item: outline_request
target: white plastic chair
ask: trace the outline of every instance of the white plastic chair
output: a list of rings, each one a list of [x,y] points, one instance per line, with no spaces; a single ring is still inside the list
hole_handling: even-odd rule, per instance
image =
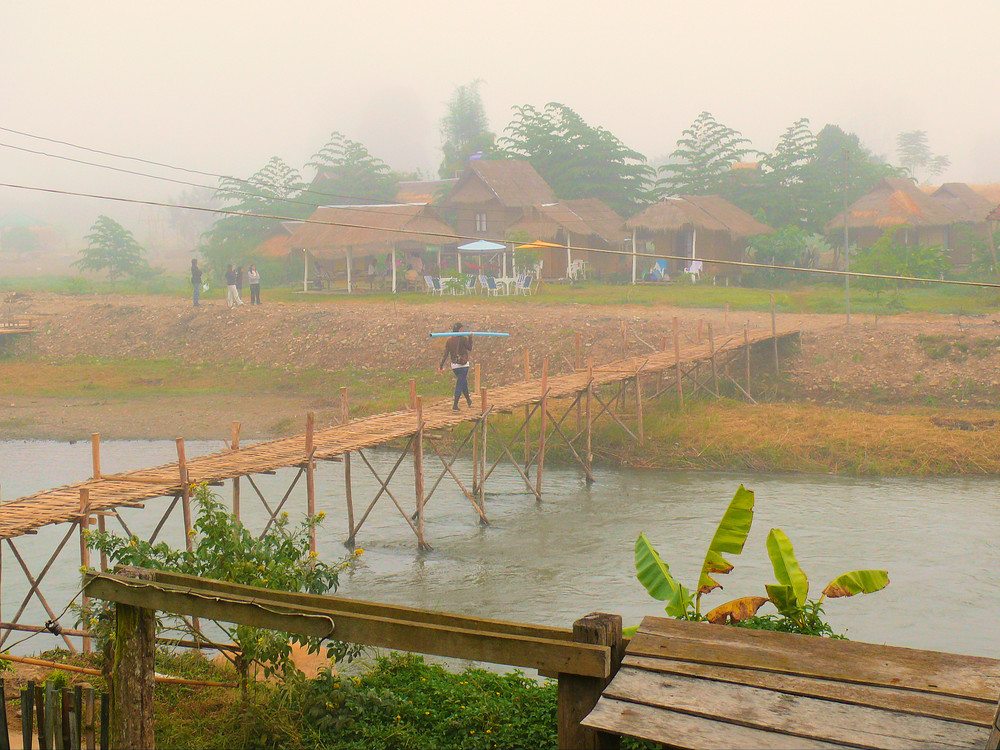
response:
[[[526,296],[532,294],[532,287],[533,277],[531,274],[527,274],[520,277],[515,287],[515,293],[522,294]]]
[[[699,280],[702,273],[703,264],[701,260],[692,260],[690,264],[684,269],[684,273],[688,275],[692,283],[694,283]]]

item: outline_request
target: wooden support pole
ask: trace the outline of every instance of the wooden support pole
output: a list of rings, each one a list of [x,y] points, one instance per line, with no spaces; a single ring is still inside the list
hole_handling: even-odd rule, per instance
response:
[[[89,489],[82,487],[79,491],[79,521],[80,543],[80,567],[87,571],[90,567],[90,552],[87,539],[90,522],[90,504]],[[91,640],[90,636],[84,636],[82,643],[83,653],[91,653]],[[90,600],[87,595],[83,594],[81,602],[82,611],[87,612]],[[90,628],[89,622],[83,627]]]
[[[93,479],[100,479],[101,475],[100,446],[100,433],[91,433],[92,451]],[[99,515],[97,520],[98,526],[98,531],[102,534],[106,532],[105,515]],[[101,570],[105,572],[108,568],[108,562],[106,553],[102,550],[101,555]]]
[[[524,447],[524,456],[525,472],[527,473],[529,469],[528,465],[530,461],[530,450],[531,446],[529,425],[530,407],[527,403],[524,407],[524,435],[523,439]],[[524,377],[525,381],[530,380],[531,374],[529,349],[525,346],[524,353]]]
[[[713,386],[714,392],[719,393],[718,384],[717,359],[713,328],[710,322],[708,325],[708,333],[710,345]]]
[[[624,654],[624,641],[622,635],[622,619],[620,615],[593,613],[573,623],[573,642],[611,647],[611,672],[609,678],[585,677],[563,673],[558,674],[557,704],[558,748],[562,750],[619,750],[621,737],[581,726],[581,722],[595,706],[603,690],[618,671]]]
[[[424,501],[425,503],[423,452],[423,410],[422,397],[418,395],[413,399],[417,422],[417,430],[413,445],[414,468],[417,526],[418,550],[429,550],[430,546],[426,542],[424,538]]]
[[[545,457],[546,439],[547,400],[548,388],[548,357],[543,360],[541,383],[541,397],[539,437],[539,443],[536,472],[536,499],[541,497],[544,461]]]
[[[345,499],[347,507],[348,517],[349,532],[348,539],[353,540],[355,536],[355,527],[353,501],[351,467],[351,454],[349,451],[344,453],[343,458],[345,493]],[[341,411],[341,423],[346,424],[349,420],[349,408],[347,396],[347,387],[340,387]]]
[[[232,513],[234,518],[239,522],[241,517],[240,477],[233,477],[232,492]],[[231,441],[231,451],[239,451],[239,446],[241,423],[237,421],[232,422]]]
[[[673,317],[673,332],[676,375],[676,387],[678,403],[678,408],[682,410],[684,405],[683,400],[683,396],[682,373],[680,359],[679,336],[679,322],[677,317]]]
[[[154,748],[153,705],[155,662],[155,611],[118,603],[116,609],[114,657],[109,688],[111,698],[110,741],[112,748]],[[126,567],[118,575],[145,580],[154,580],[154,573]]]
[[[581,334],[578,330],[575,334],[575,352],[574,369],[578,371],[582,368],[582,339]],[[576,406],[576,428],[579,433],[582,425],[582,404],[578,398]]]
[[[749,320],[744,325],[744,338],[745,360],[745,371],[746,391],[749,396],[751,393],[751,349],[749,337]]]
[[[411,411],[416,409],[416,401],[417,397],[416,386],[416,380],[412,378],[409,381],[409,407]]]
[[[641,371],[636,373],[635,379],[636,405],[637,431],[638,440],[641,446],[644,441],[643,399],[642,396],[641,375]]]
[[[659,395],[663,390],[664,369],[662,368],[658,370],[657,377],[657,386],[656,390]],[[661,342],[660,351],[665,353],[668,349],[668,340],[666,335],[661,335]]]
[[[186,462],[186,455],[184,438],[175,438],[178,460],[178,466],[182,495],[182,505],[186,552],[193,552],[193,541],[192,537],[193,527],[190,500],[190,486]]]
[[[775,308],[774,296],[772,292],[770,296],[770,311],[773,349],[775,373],[776,378],[780,373],[778,347]]]
[[[305,450],[306,458],[306,465],[307,515],[308,519],[314,519],[316,515],[315,488],[315,463],[313,459],[314,448],[315,412],[309,411],[306,416]],[[312,524],[309,534],[310,554],[315,555],[317,551],[316,528]]]
[[[488,393],[485,387],[479,390],[480,395],[481,417],[479,425],[481,434],[480,439],[480,475],[479,498],[480,507],[484,507],[485,497],[485,483],[487,475],[486,462],[487,464],[487,433]]]
[[[588,359],[588,378],[585,409],[586,417],[586,444],[585,459],[587,470],[587,479],[588,485],[592,480],[592,406],[593,384],[593,374],[594,360],[591,355]]]

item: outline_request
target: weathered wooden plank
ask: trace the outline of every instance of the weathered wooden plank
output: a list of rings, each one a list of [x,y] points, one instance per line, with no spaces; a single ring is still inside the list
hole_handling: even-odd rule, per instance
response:
[[[459,615],[443,612],[334,596],[278,591],[268,591],[268,598],[290,604],[308,607],[323,611],[331,611],[369,615],[431,625],[486,631],[549,640],[572,642],[572,629],[560,628]],[[252,597],[260,593],[261,589],[243,585],[164,571],[154,571],[155,580],[161,583],[218,593]]]
[[[997,706],[986,701],[879,686],[874,686],[749,669],[664,660],[650,657],[626,655],[623,664],[649,671],[691,676],[770,689],[790,694],[830,699],[850,703],[984,726],[988,726]]]
[[[761,750],[787,750],[793,748],[804,750],[821,750],[848,746],[764,731],[674,712],[651,706],[620,701],[606,696],[600,699],[594,709],[581,723],[592,728],[660,743],[671,748],[687,748],[693,750],[728,750],[732,748],[753,748]]]
[[[904,648],[703,624],[646,617],[629,646],[629,654],[691,662],[748,668],[841,680],[848,682],[879,685],[978,699],[991,699],[1000,692],[1000,660]]]
[[[470,630],[290,604],[270,596],[273,592],[258,588],[253,598],[155,583],[125,583],[113,576],[89,573],[85,575],[87,595],[107,600],[139,605],[163,611],[204,617],[314,636],[329,637],[348,642],[412,652],[594,677],[610,677],[611,652],[608,647],[498,633],[484,629]]]
[[[760,688],[685,676],[651,672],[624,666],[604,691],[604,696],[634,703],[639,703],[729,723],[787,735],[861,747],[906,750],[910,748],[983,748],[989,733],[987,728],[821,699],[787,694]]]

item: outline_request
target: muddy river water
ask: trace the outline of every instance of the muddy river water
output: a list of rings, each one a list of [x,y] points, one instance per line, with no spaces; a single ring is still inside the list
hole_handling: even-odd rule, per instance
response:
[[[434,550],[417,553],[414,534],[387,497],[382,497],[357,537],[365,551],[355,569],[342,574],[340,595],[481,616],[563,626],[593,610],[621,613],[627,626],[647,614],[662,614],[664,605],[649,598],[634,576],[633,546],[638,533],[645,531],[679,580],[692,587],[715,525],[740,482],[756,493],[756,521],[742,556],[730,557],[736,568],[706,600],[709,608],[730,598],[760,593],[773,578],[764,543],[768,529],[778,526],[790,536],[815,597],[835,575],[858,568],[887,568],[892,583],[880,594],[828,601],[825,612],[835,629],[854,639],[1000,658],[1000,562],[1000,478],[917,479],[901,478],[861,479],[821,476],[598,470],[590,488],[572,468],[546,468],[543,502],[535,502],[513,470],[502,465],[487,483],[486,508],[491,524],[483,527],[454,482],[444,481],[427,508],[426,535]],[[4,501],[88,477],[90,470],[90,445],[41,441],[0,441],[0,489]],[[317,472],[318,507],[328,514],[320,532],[320,555],[328,559],[343,556],[347,527],[341,464],[323,464]],[[106,442],[101,448],[105,474],[175,460],[172,441]],[[41,584],[43,591],[57,612],[79,587],[78,545],[71,542]],[[8,548],[3,550],[2,620],[10,620],[28,588]],[[37,573],[66,531],[52,526],[15,543]],[[122,514],[134,532],[149,534],[168,500],[150,500],[145,510],[127,509]],[[358,460],[354,463],[354,498],[359,517],[379,485]],[[272,503],[280,499],[294,474],[286,471],[255,479]],[[395,495],[412,510],[412,463],[406,460],[391,485]],[[244,484],[244,518],[251,528],[261,529],[267,514]],[[294,520],[304,514],[304,483],[299,484],[287,506]],[[384,478],[395,461],[394,453],[371,452],[373,464]],[[187,447],[188,457],[221,449],[219,442],[191,442]],[[174,512],[166,541],[182,544],[180,513]],[[48,635],[25,644],[25,652],[56,645]],[[45,619],[40,606],[30,605],[25,621],[38,624]],[[454,464],[462,479],[471,476],[471,463]],[[216,488],[227,501],[230,488]]]

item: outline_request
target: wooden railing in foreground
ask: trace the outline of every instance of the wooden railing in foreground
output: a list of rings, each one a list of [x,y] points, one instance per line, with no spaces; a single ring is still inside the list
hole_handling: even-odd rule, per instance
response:
[[[153,611],[199,617],[310,636],[417,653],[526,668],[558,677],[560,747],[573,748],[591,746],[578,735],[597,736],[578,723],[594,706],[602,690],[616,670],[623,653],[620,615],[591,614],[575,623],[573,630],[465,616],[337,597],[281,592],[154,570],[123,568],[113,573],[85,573],[85,595],[117,603],[116,653],[130,655],[121,661],[112,677],[112,744],[116,747],[144,746],[152,731],[152,683],[155,657]]]

